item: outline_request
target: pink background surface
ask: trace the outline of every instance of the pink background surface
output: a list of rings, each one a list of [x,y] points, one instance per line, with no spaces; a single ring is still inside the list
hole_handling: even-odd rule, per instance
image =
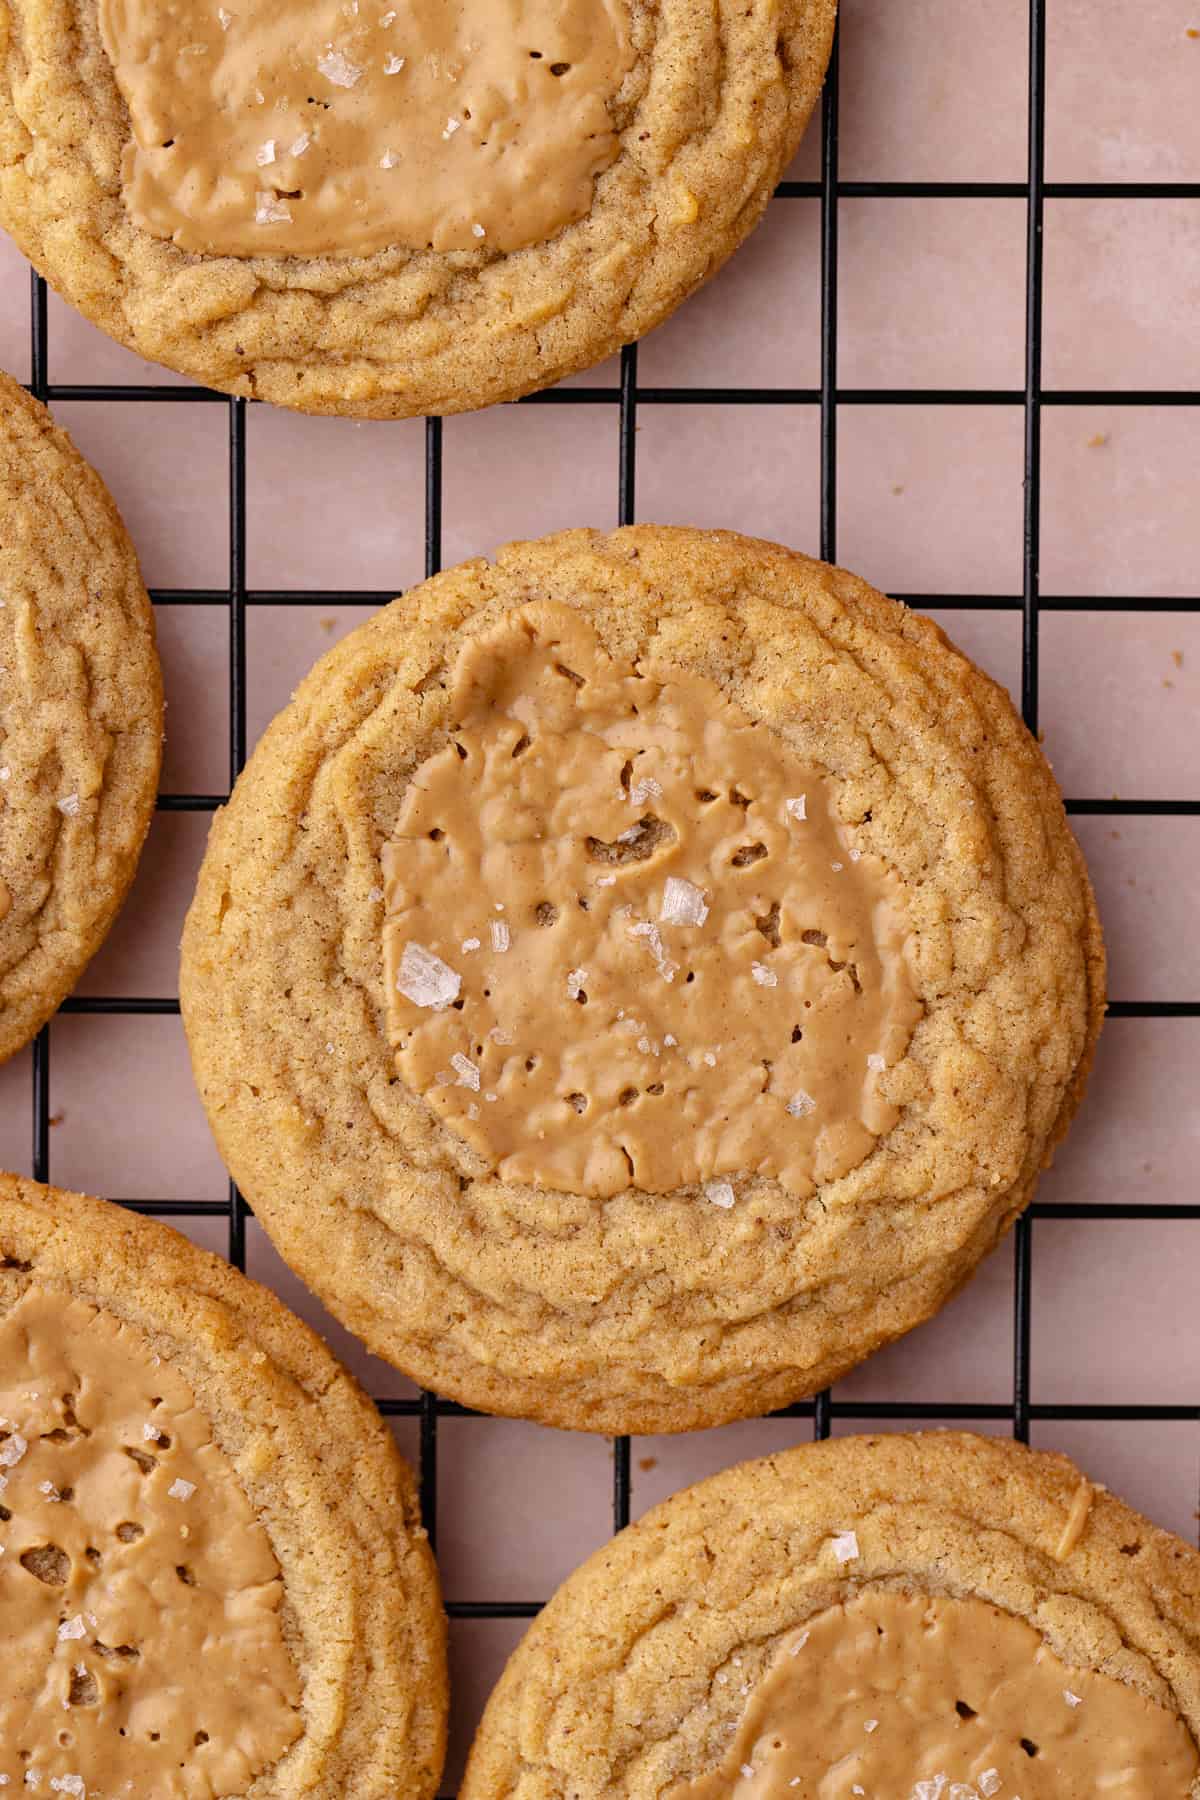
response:
[[[1127,600],[1125,609],[1042,613],[1040,711],[1047,752],[1072,799],[1174,799],[1200,796],[1200,617],[1153,604],[1198,594],[1200,408],[1157,406],[1048,405],[1043,416],[1042,594]],[[1195,1539],[1200,1488],[1200,1221],[1157,1217],[1092,1221],[1067,1212],[1033,1223],[1032,1398],[1034,1405],[1190,1407],[1190,1420],[1034,1422],[1034,1442],[1062,1448],[1155,1519]],[[966,650],[1020,697],[1023,414],[1020,405],[894,404],[885,400],[838,409],[838,558],[891,592],[938,598],[934,613]],[[848,388],[1021,389],[1024,364],[1024,199],[958,196],[841,199],[838,382]],[[844,0],[840,152],[843,181],[1022,183],[1026,172],[1025,9],[973,0]],[[248,586],[400,591],[423,574],[424,426],[305,419],[253,407],[248,414]],[[1046,201],[1043,378],[1047,389],[1150,390],[1200,385],[1200,203],[1069,196]],[[1051,183],[1200,182],[1200,10],[1188,0],[1048,0],[1047,177]],[[439,1424],[439,1552],[449,1601],[539,1600],[611,1530],[612,1445],[516,1423],[449,1418]],[[51,1180],[129,1200],[224,1200],[225,1178],[191,1082],[179,1019],[63,1016],[50,1027]],[[636,513],[639,519],[728,525],[818,549],[819,410],[810,403],[692,405],[664,400],[638,408]],[[820,202],[775,198],[758,233],[716,281],[641,347],[638,379],[649,387],[814,388],[820,380]],[[444,425],[444,561],[487,550],[503,538],[617,519],[618,409],[569,400],[453,419]],[[1159,1209],[1197,1200],[1199,1018],[1112,1020],[1085,1109],[1038,1198],[1068,1209],[1096,1201]],[[154,587],[221,588],[227,580],[227,411],[222,405],[58,402],[53,409],[112,485]],[[1200,945],[1195,928],[1200,818],[1100,814],[1076,820],[1099,889],[1117,1001],[1200,999]],[[1006,1246],[940,1318],[854,1373],[836,1396],[861,1403],[1007,1404],[1012,1394],[1013,1249]],[[132,900],[80,989],[92,996],[174,996],[179,927],[205,841],[204,814],[158,814]],[[228,775],[228,637],[225,607],[162,605],[158,613],[169,700],[165,792],[223,793]],[[324,602],[248,609],[248,723],[250,744],[313,661],[370,609]],[[774,1419],[681,1438],[632,1443],[634,1513],[702,1474],[811,1435],[807,1420]],[[456,1689],[450,1793],[479,1708],[521,1624],[458,1618],[452,1625]],[[177,382],[122,351],[51,297],[50,382]],[[378,1397],[414,1392],[325,1317],[250,1222],[247,1266],[319,1327]],[[30,374],[27,266],[0,238],[0,363],[25,380]],[[0,1164],[30,1172],[30,1053],[0,1069]],[[791,174],[812,181],[821,167],[816,124]],[[224,1248],[221,1219],[182,1220],[197,1241]],[[615,363],[567,385],[615,385]],[[416,1423],[397,1421],[398,1438],[415,1455]],[[977,596],[1008,597],[1004,608],[970,609]]]

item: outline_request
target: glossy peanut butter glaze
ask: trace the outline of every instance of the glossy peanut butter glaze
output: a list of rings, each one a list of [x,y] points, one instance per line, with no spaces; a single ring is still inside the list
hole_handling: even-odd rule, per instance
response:
[[[272,1546],[184,1381],[129,1327],[79,1301],[32,1287],[0,1322],[0,1773],[11,1790],[195,1800],[243,1794],[301,1733],[299,1679],[280,1626],[281,1582]]]
[[[366,254],[391,246],[441,250],[492,248],[507,251],[544,241],[589,211],[595,176],[616,158],[618,144],[609,108],[632,61],[624,0],[232,0],[100,0],[101,32],[134,128],[123,166],[125,201],[135,224],[190,251],[213,254],[308,256]]]
[[[1196,1747],[1179,1717],[1114,1678],[1066,1667],[1027,1623],[984,1603],[868,1589],[849,1602],[820,1613],[782,1641],[774,1664],[752,1691],[734,1741],[719,1769],[669,1790],[670,1800],[1041,1800],[1187,1800],[1200,1768]]]
[[[417,768],[384,856],[385,960],[392,1036],[402,1077],[506,1179],[605,1197],[632,1187],[664,1193],[698,1182],[715,1205],[733,1205],[739,1175],[773,1175],[799,1196],[855,1167],[898,1117],[886,1098],[887,1070],[903,1053],[919,1013],[905,953],[907,931],[892,877],[836,818],[834,788],[819,770],[801,765],[779,737],[745,717],[706,677],[674,667],[617,665],[603,653],[590,623],[560,603],[532,603],[464,646],[455,670],[450,741]]]

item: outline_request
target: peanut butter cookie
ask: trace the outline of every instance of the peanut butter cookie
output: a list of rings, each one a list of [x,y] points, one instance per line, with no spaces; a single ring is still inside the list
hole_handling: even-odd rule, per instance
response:
[[[32,1037],[69,992],[108,931],[131,882],[154,807],[161,755],[163,705],[153,617],[134,551],[104,485],[44,409],[8,377],[0,373],[0,1061],[10,1057]]]
[[[649,528],[553,536],[444,573],[382,611],[321,661],[265,735],[213,833],[184,936],[181,994],[195,1072],[224,1157],[283,1254],[375,1352],[468,1405],[604,1432],[682,1430],[768,1410],[811,1392],[938,1308],[1019,1213],[1079,1100],[1103,1010],[1103,951],[1089,883],[1048,767],[1004,695],[925,621],[843,572],[732,534]]]
[[[3,1175],[0,1179],[0,1552],[0,1786],[80,1796],[133,1793],[191,1800],[325,1795],[431,1800],[441,1771],[445,1721],[444,1617],[412,1479],[374,1408],[321,1342],[269,1293],[171,1230],[103,1203]]]
[[[1200,1793],[1200,1555],[1091,1484],[1068,1460],[988,1438],[940,1435],[838,1439],[740,1466],[670,1498],[592,1557],[563,1585],[512,1656],[484,1715],[461,1790],[461,1800],[601,1800],[852,1800],[1141,1800],[1195,1800]]]
[[[374,417],[455,412],[513,398],[597,362],[658,324],[723,263],[756,223],[797,145],[821,87],[832,39],[836,0],[722,0],[708,9],[684,0],[485,0],[465,9],[434,0],[271,0],[225,6],[179,0],[0,0],[0,220],[36,265],[73,304],[123,344],[211,386],[312,412]]]

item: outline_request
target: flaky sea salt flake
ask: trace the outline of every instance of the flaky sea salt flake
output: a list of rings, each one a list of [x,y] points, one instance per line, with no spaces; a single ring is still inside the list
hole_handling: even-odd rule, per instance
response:
[[[168,1496],[181,1501],[187,1501],[195,1491],[195,1484],[180,1477],[175,1479],[167,1490]]]
[[[756,984],[765,987],[775,987],[778,983],[778,978],[775,972],[759,961],[754,961],[751,966],[752,977]]]
[[[434,953],[420,944],[410,942],[405,944],[396,981],[397,990],[418,1006],[442,1011],[460,996],[461,977]]]
[[[885,1072],[887,1066],[885,1057],[879,1053],[870,1053],[867,1057],[867,1068],[874,1073],[880,1073]]]
[[[930,1779],[918,1781],[913,1788],[911,1800],[939,1800],[947,1784],[948,1778],[944,1773],[938,1773]]]
[[[861,1553],[855,1531],[849,1530],[834,1534],[830,1540],[836,1560],[841,1564],[857,1559]]]
[[[509,950],[511,943],[511,933],[508,924],[502,920],[492,920],[490,924],[490,931],[492,950],[497,953],[504,953]]]
[[[815,1111],[816,1104],[813,1098],[803,1090],[799,1090],[786,1102],[786,1111],[790,1116],[798,1118],[809,1116]]]
[[[480,222],[474,222],[471,227],[472,233],[476,238],[481,239],[486,236],[486,229]]]
[[[587,977],[587,971],[581,967],[567,972],[566,983],[568,995],[572,1000],[577,1000],[579,995],[583,992]]]
[[[659,917],[660,924],[691,926],[701,926],[708,916],[709,908],[705,900],[703,890],[684,878],[669,876],[665,883]]]
[[[1082,1697],[1074,1693],[1070,1690],[1063,1690],[1063,1698],[1070,1707],[1075,1708],[1082,1704]]]
[[[447,118],[446,124],[442,132],[443,139],[447,140],[453,136],[461,127],[462,121],[451,116]]]
[[[794,1657],[800,1654],[801,1650],[806,1646],[809,1640],[810,1634],[808,1630],[804,1630],[796,1640],[789,1651],[789,1655]]]
[[[227,31],[233,21],[233,15],[228,12],[224,7],[217,7],[217,17],[222,30]]]
[[[977,1785],[980,1793],[986,1800],[990,1800],[999,1790],[1002,1784],[1001,1776],[996,1768],[989,1768],[981,1773],[977,1779]]]
[[[396,166],[399,160],[390,148],[385,151],[383,155],[379,160],[379,167],[386,170],[391,169]]]
[[[276,161],[276,140],[268,138],[255,153],[255,161],[258,166],[268,166]]]
[[[76,1800],[86,1800],[86,1790],[83,1778],[76,1774],[68,1773],[59,1778],[51,1777],[50,1786],[52,1790],[76,1797]]]
[[[789,817],[799,822],[805,821],[807,817],[806,806],[806,795],[785,799],[785,811]]]
[[[80,810],[80,800],[77,793],[72,793],[59,799],[56,803],[58,809],[65,817],[74,817],[78,815]]]
[[[289,155],[297,158],[304,154],[310,146],[311,140],[310,133],[302,132],[289,146]]]
[[[650,922],[643,922],[629,928],[629,935],[638,938],[645,938],[660,975],[668,982],[672,982],[679,965],[667,957],[657,925]]]
[[[661,797],[663,792],[661,784],[654,777],[643,777],[632,785],[629,792],[629,801],[636,805],[643,805],[648,799]]]
[[[735,1194],[731,1183],[726,1180],[709,1180],[702,1185],[705,1198],[712,1204],[726,1210],[732,1208],[735,1202]]]
[[[870,1719],[864,1722],[864,1731],[869,1734],[874,1732],[878,1728],[880,1721],[877,1719]]]
[[[255,222],[261,225],[292,222],[292,215],[289,206],[272,191],[258,191],[256,195]]]
[[[27,1440],[15,1431],[0,1443],[0,1468],[10,1468],[15,1466],[25,1454],[28,1448]]]
[[[450,1058],[451,1064],[456,1073],[458,1085],[476,1091],[480,1089],[480,1070],[461,1052],[456,1052]]]
[[[398,73],[404,68],[406,59],[393,54],[388,56],[383,65],[383,72],[387,75],[393,75]]]
[[[464,954],[471,953],[480,948],[481,940],[476,937],[469,937],[462,940],[461,945],[461,949]]]
[[[82,1639],[86,1634],[86,1626],[81,1613],[72,1618],[65,1621],[58,1626],[57,1635],[59,1641]]]
[[[598,887],[609,887],[615,885],[616,879],[615,875],[601,875],[596,877],[595,885]],[[8,777],[0,775],[0,779]]]
[[[330,46],[317,61],[317,69],[331,84],[346,88],[352,88],[361,77],[363,72],[362,68],[354,64],[340,51],[335,50]]]

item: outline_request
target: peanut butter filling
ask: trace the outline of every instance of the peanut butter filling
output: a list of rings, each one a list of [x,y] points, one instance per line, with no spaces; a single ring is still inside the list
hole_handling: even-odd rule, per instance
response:
[[[195,1800],[243,1794],[301,1733],[299,1678],[280,1628],[281,1578],[270,1543],[188,1387],[131,1328],[81,1302],[33,1287],[0,1322],[0,1735],[0,1787],[77,1796],[126,1794]]]
[[[710,1203],[733,1206],[743,1177],[771,1175],[799,1196],[855,1167],[898,1118],[886,1095],[888,1069],[902,1056],[919,1013],[905,950],[907,930],[894,879],[839,820],[832,781],[796,758],[779,736],[744,716],[709,679],[673,666],[619,667],[604,654],[589,623],[560,603],[534,603],[463,647],[454,675],[450,741],[417,768],[383,859],[385,964],[392,1038],[401,1075],[504,1179],[605,1197],[632,1187],[663,1193],[698,1183]]]
[[[208,254],[312,256],[366,254],[391,246],[444,251],[492,247],[505,252],[544,241],[590,210],[595,176],[615,159],[619,145],[609,108],[632,62],[626,0],[303,0],[98,0],[102,37],[133,126],[123,165],[125,204],[136,225],[189,251]]]
[[[820,1614],[783,1640],[773,1665],[752,1690],[733,1742],[719,1769],[670,1789],[668,1800],[1052,1800],[1185,1800],[1200,1769],[1196,1747],[1180,1718],[1117,1679],[1066,1667],[1028,1624],[975,1599],[962,1601],[870,1589]],[[721,1674],[735,1681],[736,1666]]]

